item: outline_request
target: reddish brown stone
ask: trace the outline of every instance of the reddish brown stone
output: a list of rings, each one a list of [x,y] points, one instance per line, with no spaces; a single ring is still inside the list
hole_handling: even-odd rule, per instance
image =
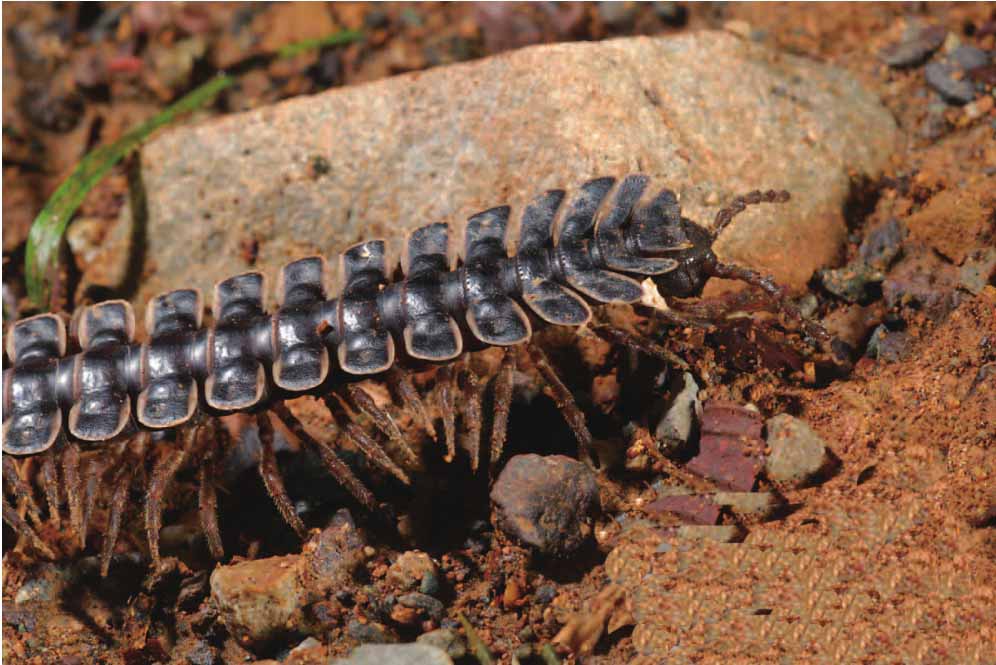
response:
[[[687,468],[692,472],[713,480],[722,487],[736,491],[751,491],[764,462],[763,455],[764,443],[760,436],[763,424],[759,414],[734,403],[726,402],[709,402],[704,406],[702,431],[699,454],[689,461]]]

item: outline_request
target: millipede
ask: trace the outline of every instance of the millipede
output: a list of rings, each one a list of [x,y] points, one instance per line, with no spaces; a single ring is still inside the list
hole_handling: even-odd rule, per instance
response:
[[[786,202],[787,191],[751,192],[719,211],[711,229],[684,218],[674,191],[651,189],[649,176],[593,178],[570,193],[560,189],[543,192],[519,211],[517,243],[510,254],[506,239],[513,211],[506,205],[480,212],[467,220],[459,259],[452,250],[449,225],[435,222],[414,230],[406,238],[398,272],[389,272],[382,239],[349,246],[339,257],[342,290],[331,299],[324,288],[328,262],[319,255],[285,264],[277,278],[277,310],[264,311],[265,275],[252,271],[222,280],[214,288],[211,324],[205,326],[203,297],[197,289],[174,290],[151,299],[146,310],[147,339],[137,342],[135,315],[127,300],[110,300],[77,309],[68,329],[59,315],[48,312],[16,322],[7,336],[6,351],[11,365],[3,375],[3,518],[20,536],[51,554],[24,516],[39,521],[40,510],[13,457],[39,456],[39,479],[52,521],[59,525],[60,489],[64,486],[71,527],[85,548],[88,522],[105,475],[111,496],[108,523],[100,554],[102,575],[106,575],[135,473],[156,443],[156,432],[175,430],[176,448],[156,459],[145,488],[145,526],[151,560],[158,565],[163,501],[170,480],[187,464],[197,469],[200,524],[213,557],[223,557],[214,484],[222,432],[215,417],[245,411],[255,418],[260,437],[259,473],[281,516],[302,538],[308,533],[283,484],[274,452],[274,422],[278,422],[318,454],[325,469],[365,508],[376,509],[376,498],[331,445],[310,434],[283,401],[306,394],[323,400],[340,432],[377,467],[409,484],[404,464],[394,460],[378,437],[385,436],[408,462],[414,456],[393,419],[358,382],[373,376],[382,377],[429,435],[445,441],[447,462],[455,456],[454,395],[461,390],[476,398],[477,416],[468,417],[473,441],[479,441],[481,378],[453,366],[467,352],[494,346],[504,349],[500,369],[493,378],[494,411],[488,459],[496,464],[505,442],[515,367],[520,354],[527,354],[578,441],[578,457],[594,465],[585,416],[532,334],[540,325],[586,327],[605,339],[680,364],[682,360],[657,343],[593,320],[592,305],[641,303],[651,283],[660,298],[698,297],[711,277],[740,280],[763,290],[811,343],[829,349],[830,336],[821,326],[803,317],[778,284],[754,270],[720,261],[711,249],[717,237],[748,204]],[[443,433],[440,437],[411,375],[412,368],[440,364],[436,380]],[[80,451],[114,443],[123,451],[114,464],[96,459],[83,466]],[[681,322],[680,313],[664,309],[665,320]],[[360,427],[355,414],[361,414],[373,428]],[[7,493],[20,503],[20,511],[8,502]],[[480,451],[470,452],[475,471]]]

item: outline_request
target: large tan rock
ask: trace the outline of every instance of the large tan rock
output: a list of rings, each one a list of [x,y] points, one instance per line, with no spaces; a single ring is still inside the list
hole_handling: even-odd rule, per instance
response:
[[[361,238],[386,237],[398,248],[404,231],[435,220],[461,221],[481,209],[504,203],[519,204],[546,188],[576,185],[589,177],[643,171],[678,191],[689,217],[708,222],[722,202],[753,188],[787,188],[794,194],[791,204],[765,207],[742,215],[718,246],[725,255],[769,270],[796,287],[837,255],[846,232],[841,213],[848,192],[850,174],[880,172],[893,148],[897,128],[888,112],[850,76],[832,67],[767,49],[724,32],[701,32],[670,38],[637,38],[533,47],[474,62],[450,66],[286,101],[279,105],[166,132],[144,147],[141,162],[147,196],[148,228],[143,280],[134,299],[140,304],[160,290],[193,286],[209,291],[216,280],[251,268],[246,247],[259,243],[254,267],[274,274],[285,261],[318,252],[330,257]],[[129,230],[121,223],[115,233],[126,238]]]

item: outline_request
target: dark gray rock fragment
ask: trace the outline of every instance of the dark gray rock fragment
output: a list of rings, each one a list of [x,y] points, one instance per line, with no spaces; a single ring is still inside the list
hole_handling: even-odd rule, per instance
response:
[[[549,556],[563,556],[578,550],[588,535],[582,528],[598,505],[598,490],[594,474],[587,465],[567,457],[558,455],[545,457],[534,454],[514,456],[501,472],[491,492],[491,498],[495,506],[496,525],[504,534]]]
[[[954,65],[944,62],[931,62],[924,69],[927,84],[934,90],[939,93],[944,100],[951,104],[962,105],[971,102],[976,96],[975,87],[971,81],[965,78],[956,78],[956,72],[962,71]]]
[[[906,30],[901,40],[888,45],[879,52],[879,59],[886,64],[896,68],[917,66],[923,63],[938,49],[942,46],[947,35],[947,30],[941,26],[925,26],[918,24],[911,24]]]

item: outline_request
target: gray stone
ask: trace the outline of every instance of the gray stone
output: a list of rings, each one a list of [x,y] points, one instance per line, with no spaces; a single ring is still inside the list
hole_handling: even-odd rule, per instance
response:
[[[809,479],[823,467],[826,461],[826,447],[819,435],[810,428],[808,424],[787,414],[781,414],[767,420],[767,443],[769,450],[765,466],[769,479],[780,482],[800,483]]]
[[[971,70],[987,66],[992,62],[991,55],[986,51],[974,46],[968,45],[960,45],[951,52],[951,57],[958,66],[964,70]]]
[[[331,660],[330,664],[343,665],[453,665],[453,660],[443,650],[431,645],[416,643],[412,644],[388,645],[363,645],[354,650],[348,658]]]
[[[901,40],[888,45],[879,52],[879,58],[885,63],[893,67],[909,67],[921,64],[943,45],[948,31],[942,26],[920,24],[919,22],[912,22],[907,27]]]
[[[458,659],[464,657],[467,652],[467,647],[463,637],[454,630],[447,628],[442,628],[425,633],[416,638],[417,643],[432,646],[442,650],[453,659]]]
[[[682,388],[673,399],[655,429],[655,437],[659,444],[665,452],[680,451],[688,441],[691,435],[697,418],[701,416],[702,407],[698,397],[699,387],[690,373],[685,372],[682,377]]]
[[[951,64],[944,62],[931,62],[925,68],[925,78],[928,85],[937,92],[947,103],[962,105],[972,101],[976,97],[975,87],[969,79],[955,77],[958,68]]]
[[[991,247],[976,252],[969,256],[961,267],[959,273],[959,285],[966,290],[975,295],[980,294],[996,273],[996,248]]]
[[[274,281],[282,263],[314,253],[332,257],[356,241],[384,236],[396,253],[406,230],[441,219],[457,223],[479,210],[506,203],[518,207],[546,188],[575,186],[590,177],[644,171],[679,193],[687,216],[708,224],[719,207],[734,196],[758,188],[789,189],[794,197],[787,205],[754,207],[739,217],[716,246],[723,257],[765,269],[787,285],[802,287],[815,270],[837,257],[847,232],[841,214],[853,174],[880,172],[894,148],[898,131],[889,112],[848,73],[814,61],[774,51],[724,32],[703,31],[666,38],[638,37],[600,42],[545,45],[331,91],[164,132],[142,147],[140,168],[147,197],[147,230],[141,282],[130,297],[141,307],[155,293],[179,287],[200,287],[210,302],[214,282],[245,270],[262,270]],[[106,243],[129,238],[131,213],[126,210]],[[125,257],[119,251],[94,264],[121,259],[117,277],[123,279]],[[244,248],[254,242],[259,250],[254,260]]]
[[[545,457],[535,454],[517,455],[510,459],[496,481],[491,493],[498,528],[506,535],[547,555],[560,556],[569,554],[579,549],[588,535],[582,527],[589,520],[598,503],[598,489],[594,475],[588,466],[565,456],[555,455]]]
[[[393,564],[389,567],[386,578],[391,585],[401,590],[411,590],[419,588],[427,577],[436,579],[435,585],[438,589],[437,568],[431,557],[424,552],[416,550],[403,552]]]

